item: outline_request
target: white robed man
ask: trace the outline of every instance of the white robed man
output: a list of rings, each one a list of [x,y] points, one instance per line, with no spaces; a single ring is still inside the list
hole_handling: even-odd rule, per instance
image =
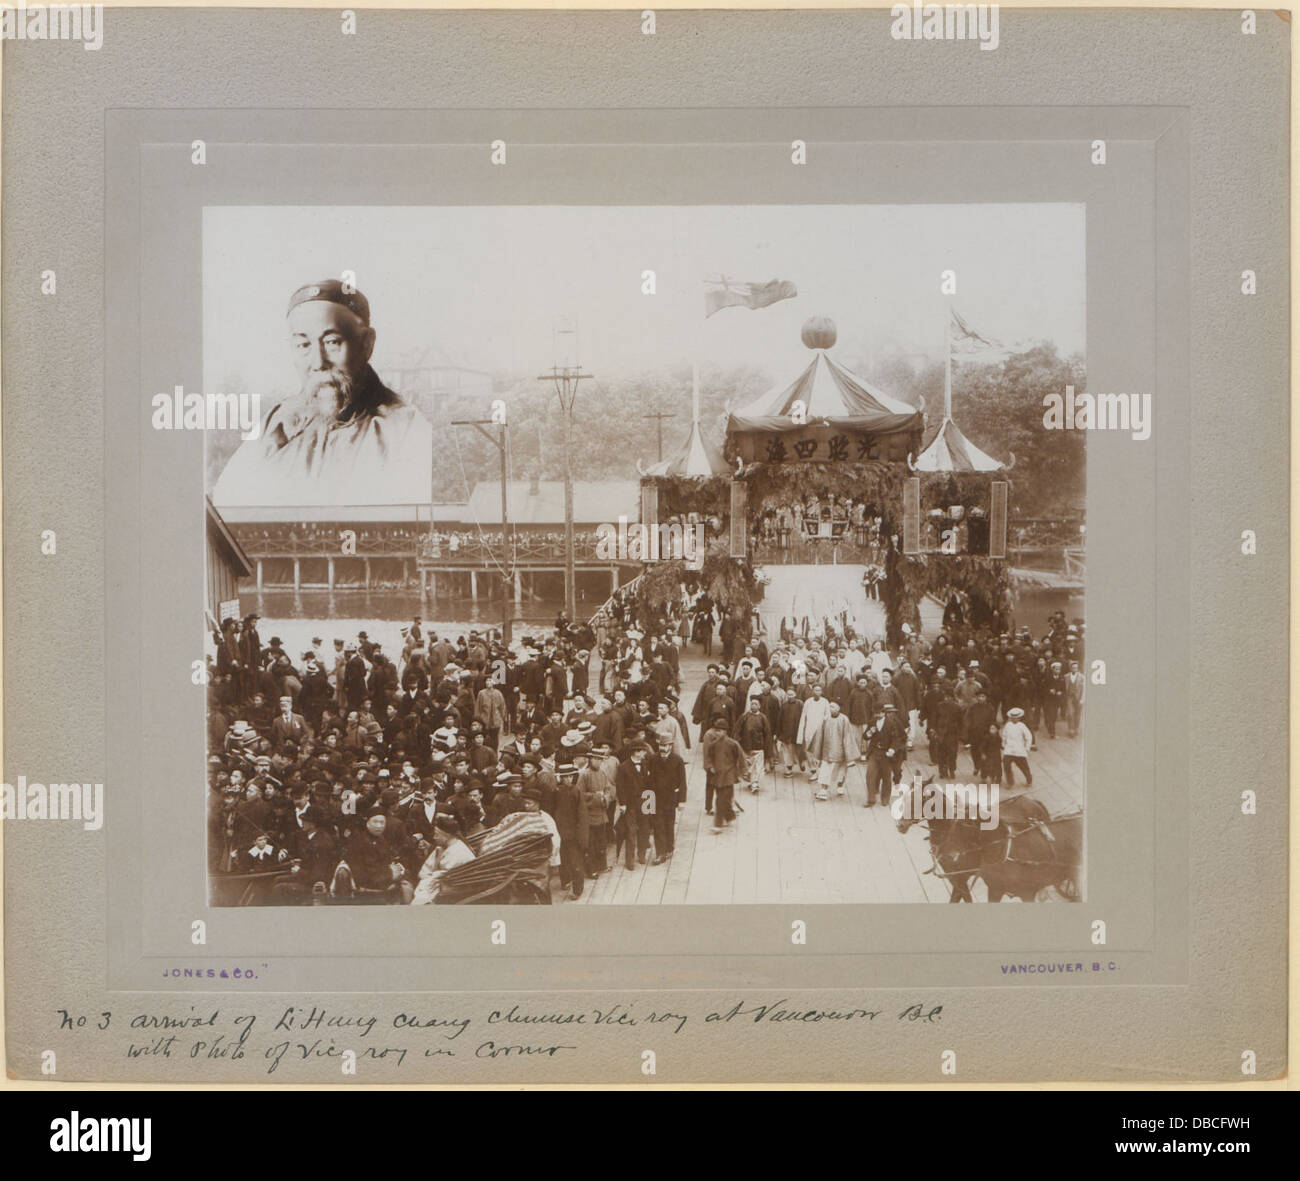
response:
[[[861,752],[855,727],[841,710],[839,702],[831,700],[829,704],[829,716],[814,735],[808,748],[809,754],[818,761],[818,790],[815,798],[821,801],[828,800],[828,789],[834,781],[838,797],[846,795],[845,782],[848,766],[860,757]]]
[[[299,379],[299,392],[278,402],[265,416],[258,437],[245,441],[227,463],[212,493],[216,506],[407,504],[428,502],[433,429],[420,412],[383,384],[369,363],[376,340],[366,296],[338,280],[324,280],[298,289],[290,298],[287,316],[290,349]]]
[[[859,642],[848,646],[843,655],[842,662],[845,667],[850,678],[854,681],[869,665],[869,661]]]
[[[650,727],[656,741],[665,740],[671,744],[673,754],[678,756],[685,764],[689,757],[684,734],[681,725],[671,712],[668,701],[659,701],[656,706],[657,717]]]
[[[438,813],[434,819],[434,826],[430,838],[433,848],[419,871],[419,879],[412,898],[412,905],[423,905],[432,904],[438,896],[442,877],[446,871],[474,860],[473,851],[460,839],[456,817],[446,813]]]
[[[807,754],[809,763],[808,772],[810,780],[818,774],[817,759],[812,753],[812,747],[817,734],[823,725],[831,716],[831,703],[824,697],[822,684],[812,683],[812,695],[805,700],[800,718],[796,744],[802,746]]]

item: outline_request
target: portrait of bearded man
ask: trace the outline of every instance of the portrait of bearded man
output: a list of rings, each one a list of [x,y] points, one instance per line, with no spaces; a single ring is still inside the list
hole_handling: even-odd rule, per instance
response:
[[[420,411],[384,385],[369,363],[376,340],[368,300],[361,292],[336,280],[324,280],[298,289],[290,298],[287,315],[290,348],[299,379],[299,392],[280,401],[266,413],[259,436],[244,442],[228,462],[214,488],[213,500],[218,506],[424,503],[430,495],[432,428]]]

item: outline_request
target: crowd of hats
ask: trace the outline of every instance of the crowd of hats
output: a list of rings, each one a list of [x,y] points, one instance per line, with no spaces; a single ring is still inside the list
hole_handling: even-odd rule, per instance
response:
[[[418,616],[403,632],[401,674],[366,632],[333,641],[332,670],[316,655],[326,649],[320,636],[296,667],[276,636],[254,662],[261,670],[221,671],[220,654],[214,664],[209,700],[209,788],[213,802],[213,832],[219,841],[223,820],[241,809],[271,836],[290,837],[301,818],[328,824],[342,837],[376,813],[390,814],[413,801],[436,803],[440,825],[457,834],[494,819],[500,807],[542,797],[537,786],[518,787],[543,769],[561,778],[577,774],[579,760],[629,753],[595,737],[597,711],[611,708],[613,700],[584,692],[596,637],[589,627],[571,627],[562,618],[554,632],[530,631],[507,649],[497,633],[472,632],[451,644],[425,632]],[[475,714],[482,690],[500,688],[507,723],[494,748],[488,726]],[[364,696],[338,688],[351,661],[366,673]],[[646,701],[630,710],[629,743],[637,740],[636,722],[650,723]],[[227,624],[216,639],[232,643],[240,628]],[[247,637],[255,636],[256,613],[242,621]],[[583,686],[571,694],[570,678]]]

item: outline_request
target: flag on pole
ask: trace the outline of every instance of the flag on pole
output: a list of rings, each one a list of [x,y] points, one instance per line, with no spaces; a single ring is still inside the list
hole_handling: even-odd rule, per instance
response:
[[[966,322],[955,310],[950,308],[949,345],[952,355],[964,359],[992,362],[1005,359],[1011,351],[1000,342],[984,336],[973,329]]]
[[[772,280],[757,283],[734,280],[724,276],[705,279],[705,318],[724,308],[733,306],[746,307],[752,310],[768,306],[776,302],[795,297],[798,293],[794,283],[787,280]]]

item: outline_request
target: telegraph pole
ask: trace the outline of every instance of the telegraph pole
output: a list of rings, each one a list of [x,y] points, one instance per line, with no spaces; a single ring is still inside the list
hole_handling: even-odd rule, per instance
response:
[[[509,563],[502,578],[502,630],[503,644],[509,646],[512,641],[511,612],[511,586],[517,563],[516,536],[509,521],[508,506],[508,443],[507,424],[504,418],[499,422],[495,419],[477,420],[452,420],[451,426],[472,426],[484,437],[498,449],[500,458],[501,511],[502,533],[502,552],[509,555]],[[498,427],[498,436],[494,437],[486,428],[492,426]]]
[[[593,376],[582,371],[580,365],[566,366],[555,365],[550,372],[539,375],[537,381],[552,382],[558,396],[565,426],[565,610],[571,624],[576,622],[575,552],[574,537],[572,455],[573,416],[580,381]]]
[[[646,419],[653,419],[657,420],[658,461],[662,463],[663,457],[663,428],[662,423],[665,418],[673,418],[677,416],[673,413],[661,412],[642,415]]]

